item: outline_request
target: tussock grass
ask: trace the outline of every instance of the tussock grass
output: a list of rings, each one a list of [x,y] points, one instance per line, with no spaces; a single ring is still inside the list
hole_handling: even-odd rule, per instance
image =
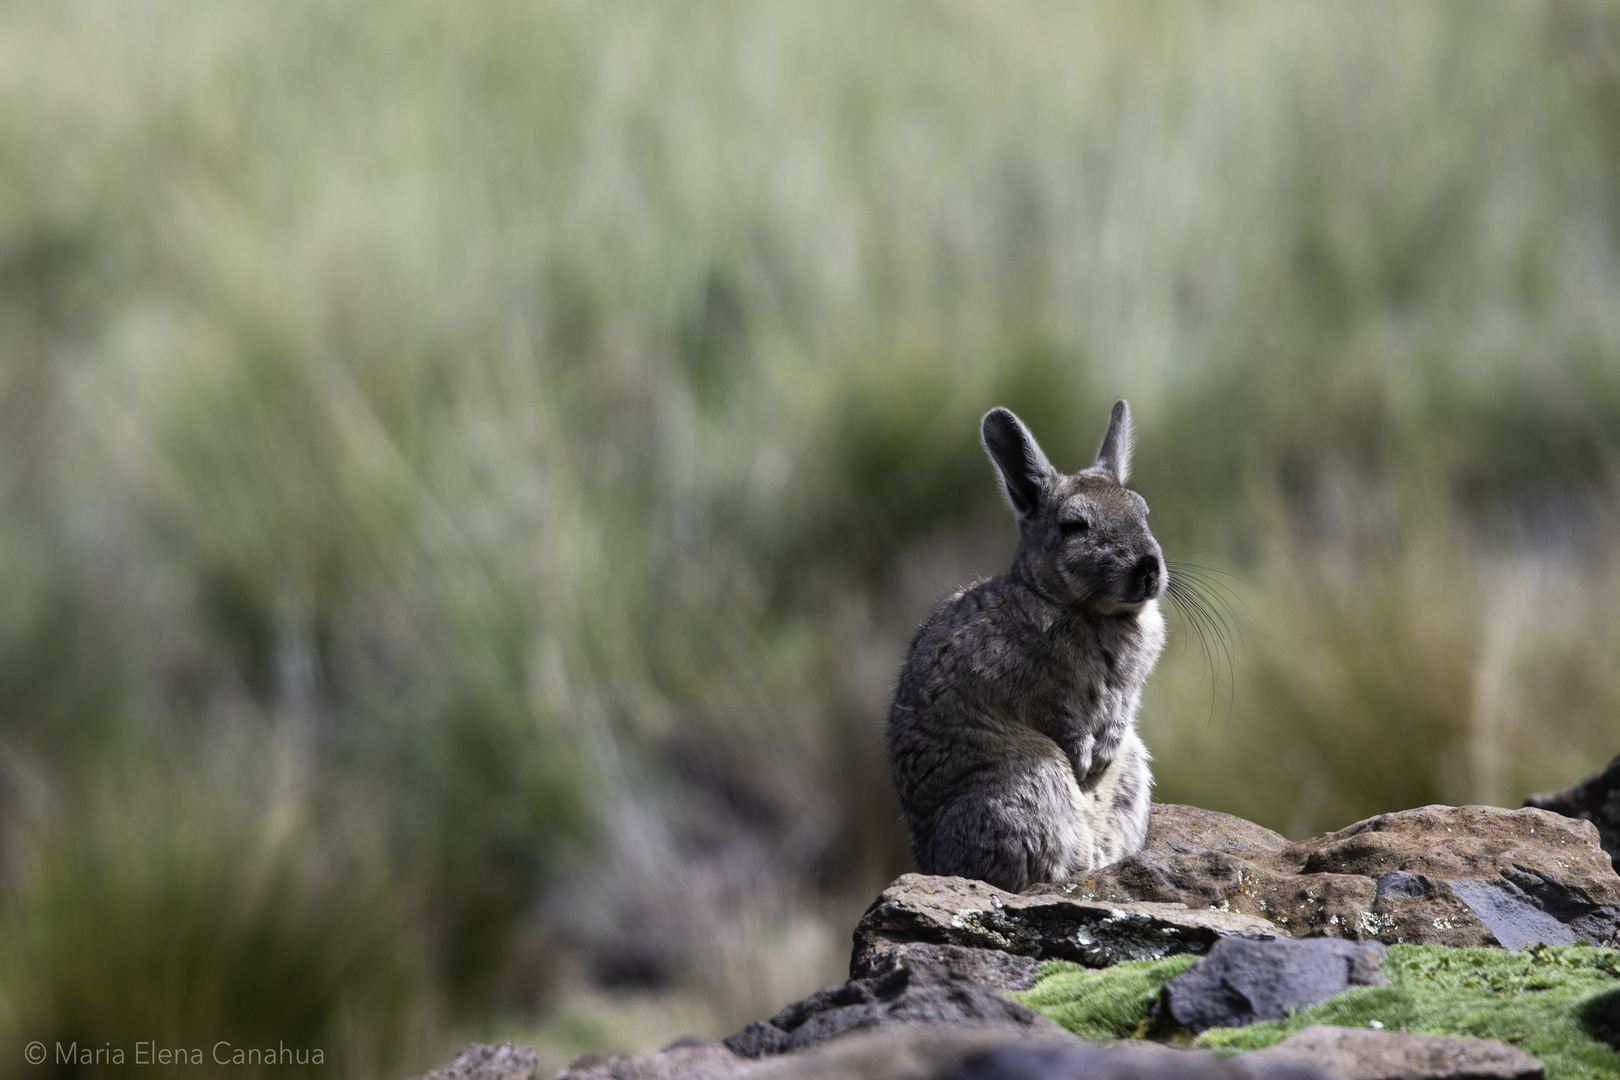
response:
[[[9,1046],[41,1041],[60,1072],[107,1077],[138,1066],[136,1053],[144,1042],[149,1066],[157,1048],[185,1052],[185,1067],[202,1075],[387,1075],[431,1047],[420,1026],[431,1021],[426,958],[409,932],[409,898],[398,894],[376,849],[351,830],[312,828],[309,792],[268,752],[269,777],[244,764],[226,791],[190,776],[178,762],[166,790],[154,791],[147,776],[103,778],[99,788],[32,835],[15,860],[0,925],[0,1027]],[[218,1065],[215,1052],[253,1049],[261,1062],[268,1046],[305,1066]],[[58,1044],[107,1051],[106,1067],[81,1067],[59,1060]]]

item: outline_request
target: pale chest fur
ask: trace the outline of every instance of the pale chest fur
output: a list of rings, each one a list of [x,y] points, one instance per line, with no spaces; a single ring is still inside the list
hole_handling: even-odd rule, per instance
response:
[[[1056,742],[1069,760],[1081,790],[1089,790],[1118,753],[1123,741],[1133,729],[1143,686],[1165,643],[1165,623],[1156,601],[1148,601],[1135,616],[1088,626],[1063,652],[1070,677],[1055,680],[1056,695],[1044,703],[1043,714],[1028,716],[1024,720]]]

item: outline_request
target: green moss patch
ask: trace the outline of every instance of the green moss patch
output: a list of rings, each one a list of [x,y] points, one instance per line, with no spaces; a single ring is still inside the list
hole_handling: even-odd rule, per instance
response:
[[[1159,960],[1130,962],[1095,971],[1067,961],[1048,961],[1041,966],[1035,986],[1027,992],[1010,995],[1048,1016],[1080,1036],[1095,1041],[1139,1037],[1147,1033],[1149,1012],[1164,983],[1192,966],[1197,958],[1188,954]]]
[[[1597,1018],[1612,995],[1620,994],[1620,951],[1583,945],[1563,947],[1537,946],[1520,951],[1391,945],[1382,966],[1392,984],[1389,988],[1356,988],[1280,1021],[1203,1033],[1196,1044],[1229,1053],[1268,1046],[1309,1025],[1322,1024],[1362,1028],[1374,1026],[1425,1034],[1487,1037],[1513,1044],[1545,1064],[1548,1079],[1591,1077],[1620,1078],[1620,1052],[1597,1036]],[[1084,1038],[1099,1040],[1145,1036],[1150,1031],[1150,1010],[1164,982],[1190,967],[1195,958],[1183,956],[1164,960],[1132,963],[1095,971],[1059,961],[1042,965],[1035,987],[1016,997]]]
[[[1488,1037],[1511,1043],[1544,1063],[1549,1080],[1565,1077],[1620,1077],[1620,1053],[1594,1036],[1593,1023],[1598,1004],[1620,990],[1620,952],[1583,945],[1562,947],[1536,946],[1515,953],[1496,949],[1398,945],[1390,947],[1382,966],[1392,983],[1390,988],[1355,988],[1284,1020],[1207,1032],[1196,1041],[1203,1046],[1234,1051],[1266,1047],[1311,1024],[1397,1029],[1426,1034]]]

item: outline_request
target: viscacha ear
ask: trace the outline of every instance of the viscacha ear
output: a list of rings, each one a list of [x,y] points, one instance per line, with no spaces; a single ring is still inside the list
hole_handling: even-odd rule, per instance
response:
[[[1118,399],[1113,406],[1107,431],[1101,443],[1094,466],[1102,468],[1110,474],[1117,483],[1123,486],[1128,480],[1134,446],[1134,432],[1128,404],[1124,399]]]
[[[1021,517],[1028,515],[1040,504],[1044,479],[1054,471],[1035,439],[1021,421],[1009,409],[998,407],[987,412],[981,422],[981,437],[987,453],[997,468],[1004,494],[1016,514]]]

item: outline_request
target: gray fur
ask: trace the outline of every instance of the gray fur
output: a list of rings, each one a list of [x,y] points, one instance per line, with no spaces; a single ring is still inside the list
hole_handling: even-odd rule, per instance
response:
[[[1167,578],[1161,551],[1146,524],[1146,501],[1121,485],[1128,475],[1132,432],[1128,406],[1119,400],[1094,465],[1069,476],[1054,470],[1025,426],[1006,408],[993,409],[982,418],[981,435],[1018,522],[1019,542],[1010,573],[963,588],[937,606],[914,639],[899,679],[888,723],[888,748],[897,791],[910,825],[912,849],[923,872],[977,878],[1013,892],[1112,862],[1140,850],[1146,833],[1151,784],[1148,754],[1134,728],[1142,687],[1165,643],[1157,598]]]

